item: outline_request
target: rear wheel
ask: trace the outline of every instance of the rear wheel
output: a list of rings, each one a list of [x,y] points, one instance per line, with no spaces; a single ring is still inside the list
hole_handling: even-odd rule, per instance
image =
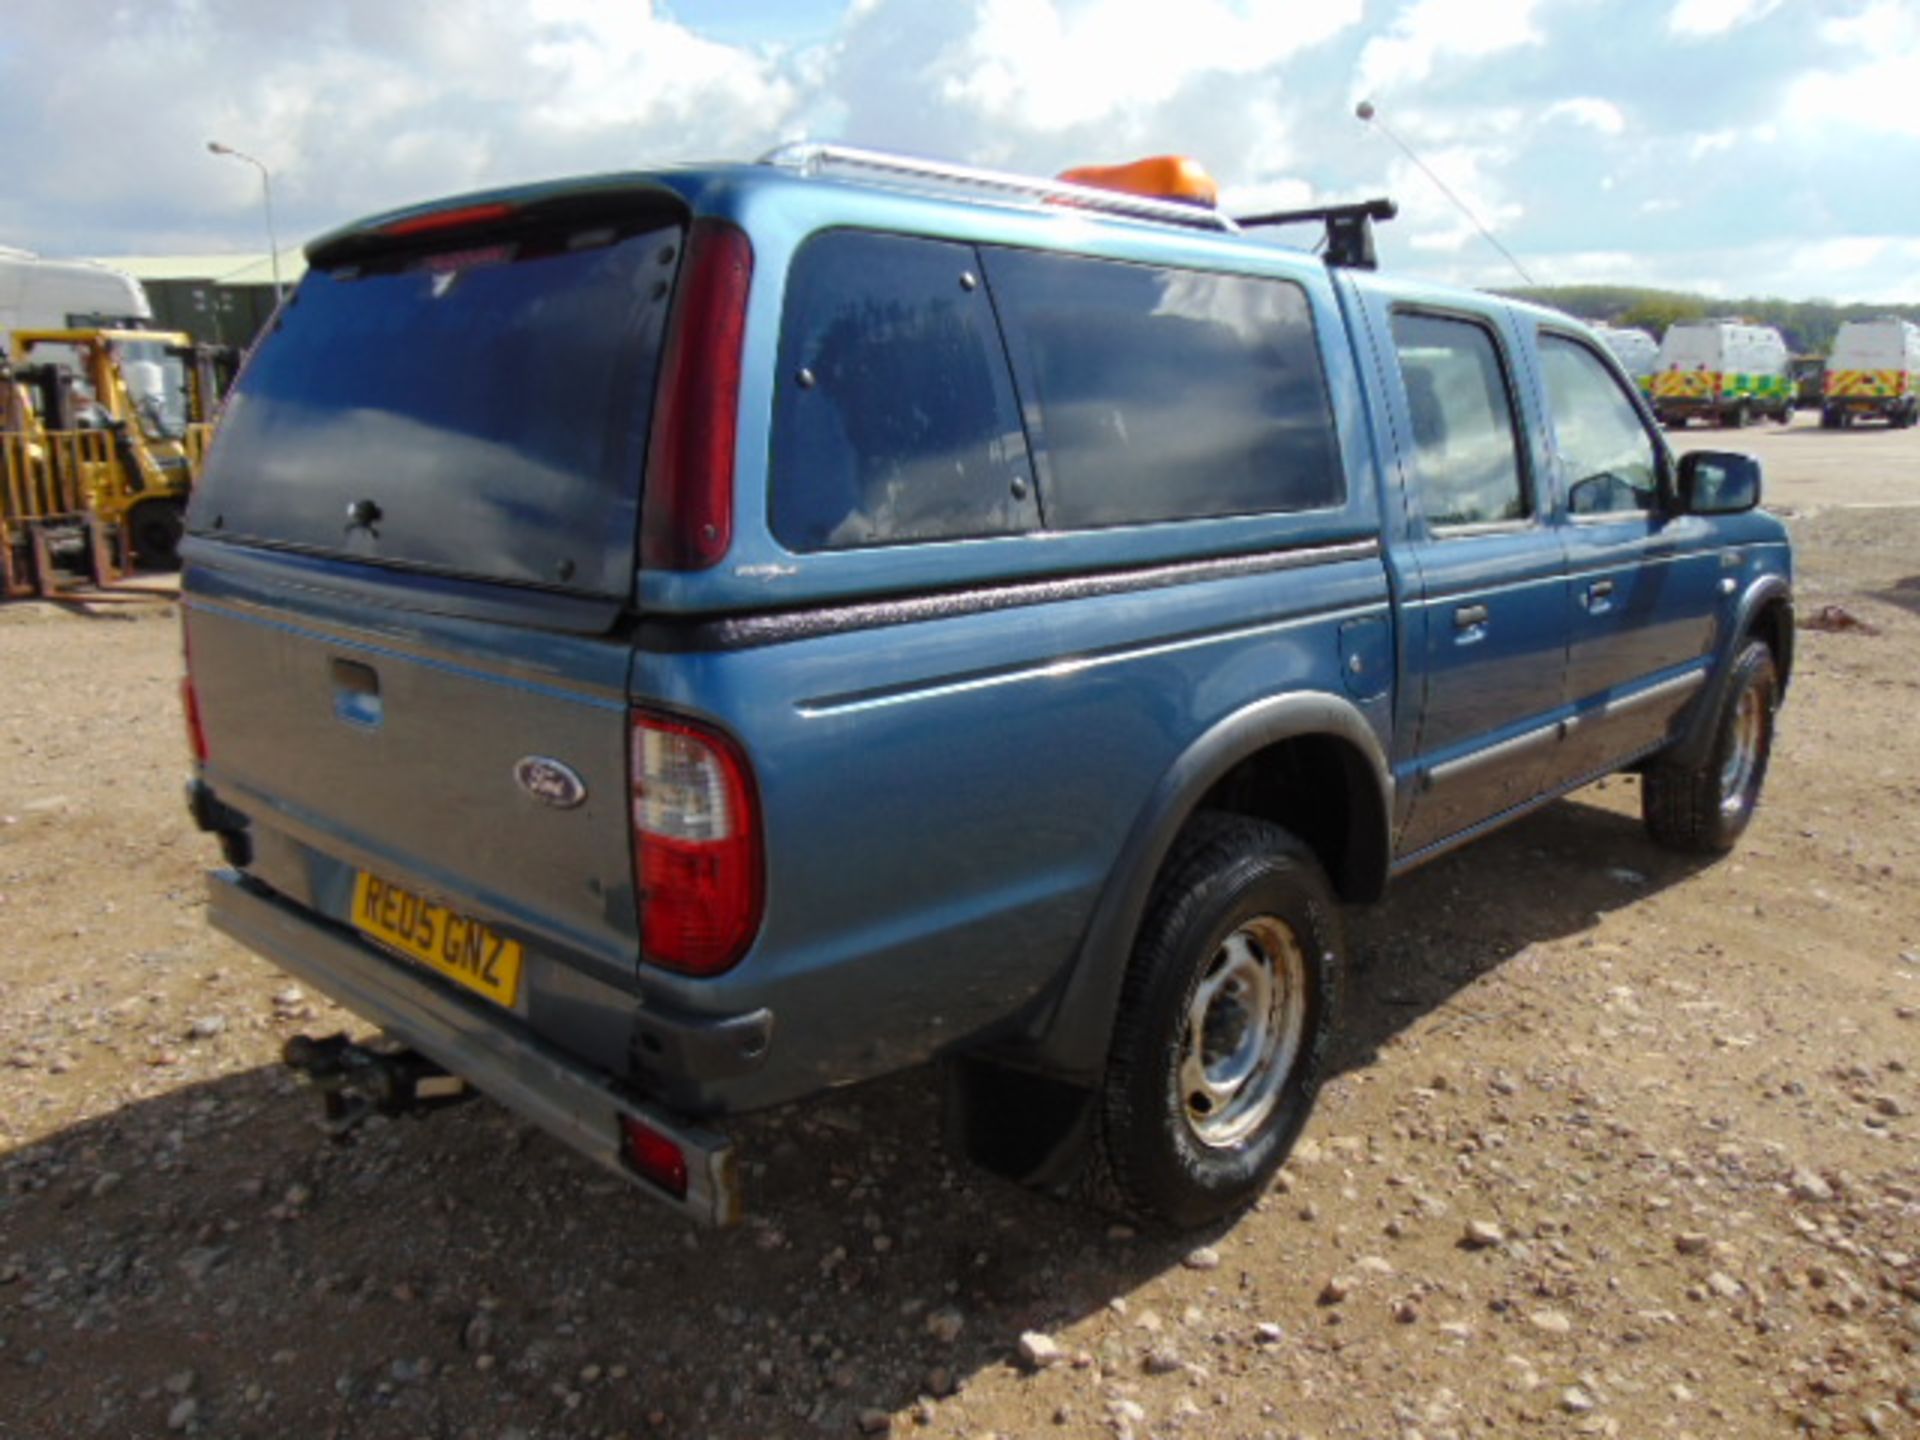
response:
[[[1745,399],[1738,400],[1726,410],[1724,423],[1732,428],[1743,429],[1749,425],[1751,417],[1749,405]]]
[[[1312,853],[1286,830],[1255,819],[1204,812],[1191,823],[1162,872],[1131,957],[1098,1106],[1093,1164],[1096,1198],[1136,1218],[1177,1228],[1200,1227],[1256,1199],[1284,1159],[1313,1107],[1334,1027],[1335,999],[1344,948],[1338,906],[1327,878]]]
[[[1768,768],[1779,692],[1777,672],[1770,648],[1761,640],[1749,640],[1740,653],[1716,723],[1713,743],[1702,763],[1690,765],[1656,762],[1642,776],[1643,819],[1652,838],[1669,848],[1696,853],[1724,853],[1732,848],[1753,817]]]

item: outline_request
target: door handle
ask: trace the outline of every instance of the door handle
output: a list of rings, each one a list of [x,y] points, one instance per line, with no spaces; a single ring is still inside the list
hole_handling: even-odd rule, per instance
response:
[[[1457,607],[1454,613],[1454,622],[1457,629],[1468,629],[1485,624],[1488,619],[1488,609],[1483,603]]]
[[[1602,579],[1594,582],[1587,587],[1586,596],[1586,605],[1591,613],[1603,613],[1611,609],[1611,599],[1615,586],[1611,579]]]

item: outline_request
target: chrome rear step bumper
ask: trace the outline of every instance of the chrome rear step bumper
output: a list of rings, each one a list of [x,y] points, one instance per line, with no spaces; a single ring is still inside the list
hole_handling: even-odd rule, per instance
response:
[[[209,873],[209,919],[215,927],[531,1121],[562,1142],[681,1213],[706,1225],[726,1226],[740,1219],[741,1203],[734,1148],[725,1136],[698,1126],[629,1095],[611,1079],[538,1038],[502,1024],[484,1001],[459,996],[425,973],[418,974],[268,893],[233,870]],[[622,1117],[632,1117],[679,1146],[686,1160],[687,1192],[682,1198],[645,1179],[626,1163],[623,1146]]]

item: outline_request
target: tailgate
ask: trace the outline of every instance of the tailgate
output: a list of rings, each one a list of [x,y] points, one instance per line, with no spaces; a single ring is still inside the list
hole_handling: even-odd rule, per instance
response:
[[[189,513],[183,590],[191,681],[208,752],[203,777],[221,803],[248,816],[250,872],[296,902],[363,930],[548,1029],[592,1030],[612,1004],[584,976],[632,991],[638,955],[626,774],[629,602],[654,385],[686,221],[679,199],[647,183],[562,187],[371,223],[313,248],[313,265],[249,358],[228,402]]]
[[[464,614],[373,604],[366,586],[335,589],[320,582],[327,563],[190,543],[185,622],[195,692],[208,752],[203,776],[224,803],[247,815],[256,876],[337,922],[350,922],[355,881],[363,870],[523,941],[532,990],[555,962],[630,989],[638,951],[626,778],[628,646],[618,635],[570,633],[552,626],[591,617],[582,606],[557,615],[546,597],[494,598]]]

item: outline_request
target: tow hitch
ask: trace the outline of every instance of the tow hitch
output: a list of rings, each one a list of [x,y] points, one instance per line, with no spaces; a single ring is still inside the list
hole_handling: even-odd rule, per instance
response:
[[[336,1138],[344,1136],[373,1112],[389,1116],[446,1107],[471,1097],[475,1092],[465,1080],[448,1072],[428,1058],[412,1050],[379,1051],[354,1043],[344,1032],[321,1038],[299,1035],[289,1038],[282,1051],[285,1064],[322,1093],[326,1129]]]

